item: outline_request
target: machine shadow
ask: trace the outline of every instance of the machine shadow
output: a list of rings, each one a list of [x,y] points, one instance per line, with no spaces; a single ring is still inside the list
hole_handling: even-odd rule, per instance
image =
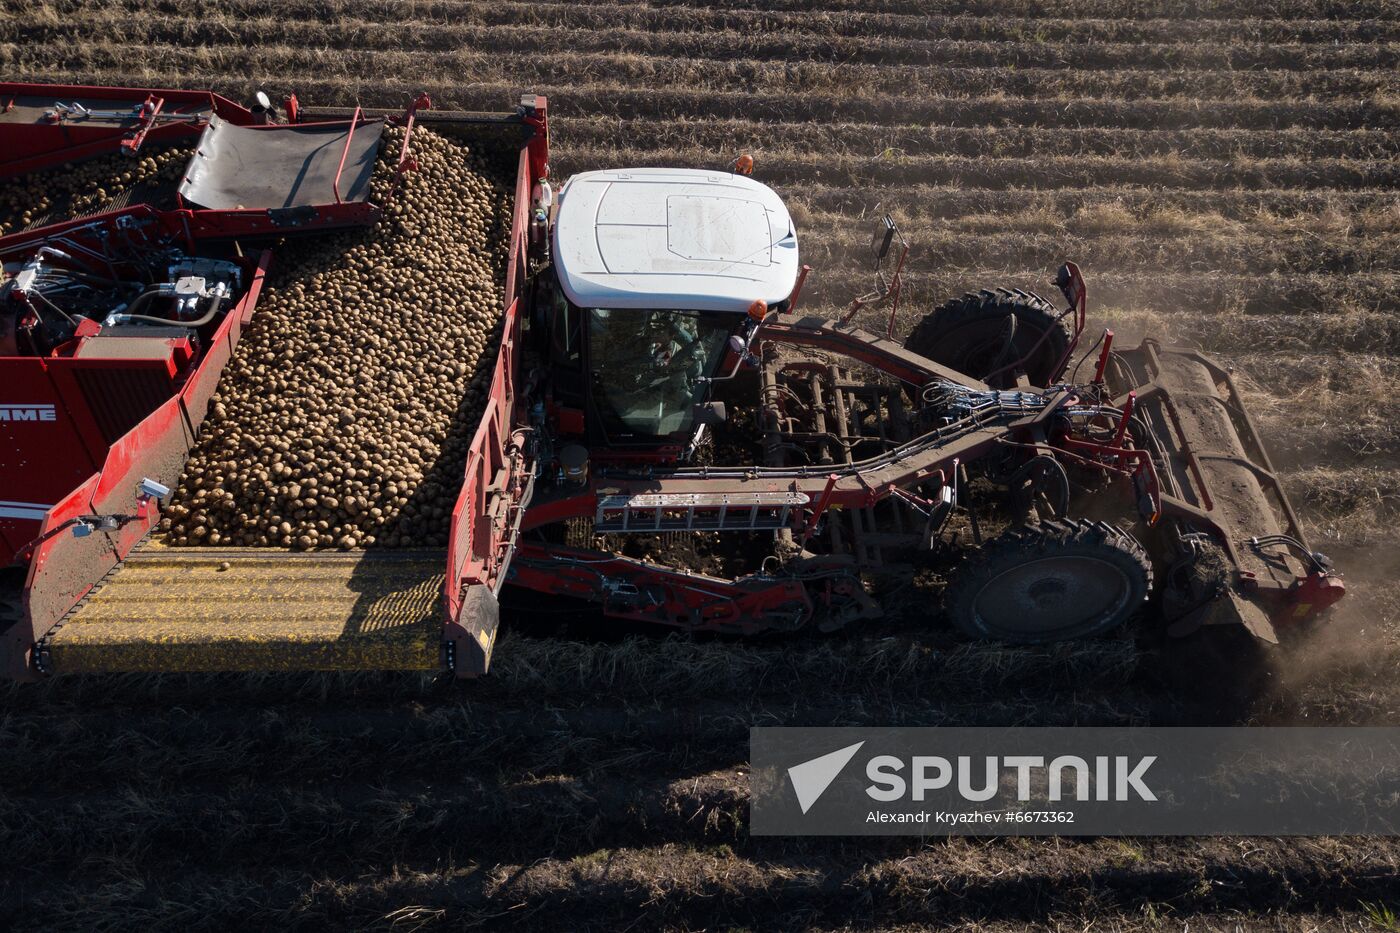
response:
[[[405,637],[426,637],[440,642],[444,588],[447,584],[446,553],[452,529],[452,511],[464,483],[468,455],[481,423],[495,373],[505,321],[504,312],[492,328],[487,344],[466,380],[466,389],[457,401],[435,459],[424,467],[421,480],[413,489],[401,510],[386,513],[379,521],[361,526],[376,540],[364,549],[365,557],[352,574],[348,585],[359,594],[341,639],[382,638],[384,633],[365,629],[371,611],[382,604],[383,594],[369,583],[376,575],[367,563],[397,555],[419,554],[436,562],[434,598],[423,610],[425,617],[404,620]],[[490,238],[497,243],[508,234],[500,228],[510,222],[498,211]],[[504,269],[498,271],[497,288],[504,290]],[[405,547],[398,543],[406,538],[415,544]]]

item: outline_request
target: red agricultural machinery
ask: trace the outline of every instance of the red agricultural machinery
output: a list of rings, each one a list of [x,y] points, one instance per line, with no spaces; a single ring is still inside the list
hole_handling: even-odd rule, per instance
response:
[[[1144,611],[1174,636],[1214,624],[1240,624],[1269,642],[1314,618],[1343,595],[1342,580],[1307,543],[1228,371],[1200,354],[1151,342],[1123,351],[1107,331],[1086,348],[1086,283],[1071,262],[1056,275],[1063,308],[1025,291],[983,291],[935,308],[901,342],[893,337],[907,243],[887,218],[871,246],[878,284],[840,319],[801,315],[797,233],[781,198],[741,170],[637,169],[584,173],[551,190],[545,99],[529,96],[510,114],[433,112],[421,98],[406,114],[285,107],[288,123],[205,92],[0,85],[0,177],[178,140],[198,141],[174,190],[141,192],[82,217],[48,217],[0,240],[0,300],[19,310],[0,372],[0,539],[25,568],[15,619],[0,636],[0,664],[16,679],[76,670],[448,669],[465,678],[488,670],[504,585],[595,605],[604,616],[726,634],[834,629],[885,612],[885,598],[926,568],[947,578],[943,612],[972,636],[1031,643],[1104,634]],[[503,155],[517,173],[502,338],[485,415],[472,443],[446,551],[378,549],[349,553],[164,547],[153,532],[164,493],[179,477],[222,369],[252,315],[278,240],[374,219],[367,183],[384,123],[422,124]],[[48,289],[82,297],[91,313],[59,315],[44,302]],[[157,321],[132,309],[149,290],[178,310]],[[854,314],[888,308],[883,337],[852,326]],[[401,171],[412,160],[411,132],[400,154]]]

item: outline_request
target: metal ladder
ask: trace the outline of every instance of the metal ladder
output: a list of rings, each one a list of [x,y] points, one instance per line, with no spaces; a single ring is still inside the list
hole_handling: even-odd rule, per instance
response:
[[[600,533],[616,532],[647,533],[674,531],[750,531],[775,530],[791,526],[792,510],[809,504],[809,496],[799,492],[754,492],[750,493],[665,494],[614,495],[599,497],[593,530]]]

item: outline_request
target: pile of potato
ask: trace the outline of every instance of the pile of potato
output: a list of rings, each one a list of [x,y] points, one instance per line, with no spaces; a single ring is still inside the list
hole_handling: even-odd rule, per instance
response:
[[[144,183],[172,183],[178,180],[190,158],[191,151],[187,146],[145,148],[135,158],[117,153],[74,164],[66,164],[54,169],[15,177],[0,185],[0,237],[21,230],[55,210],[70,216],[77,216],[95,211],[125,192]]]
[[[489,389],[498,344],[512,198],[511,185],[466,148],[423,128],[416,128],[410,145],[420,170],[408,173],[392,198],[387,194],[403,134],[387,130],[371,187],[375,202],[388,205],[374,228],[287,243],[275,255],[276,270],[212,400],[203,431],[161,524],[172,546],[286,547],[300,550],[444,545],[467,454]]]

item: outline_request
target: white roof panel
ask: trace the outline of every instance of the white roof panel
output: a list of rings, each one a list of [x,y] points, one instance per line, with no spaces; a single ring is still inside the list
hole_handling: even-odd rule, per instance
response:
[[[799,270],[796,234],[786,208],[774,190],[752,179],[719,171],[645,168],[588,172],[572,177],[561,190],[554,231],[554,255],[561,284],[569,299],[581,307],[677,309],[744,312],[756,298],[774,304],[788,298]]]

